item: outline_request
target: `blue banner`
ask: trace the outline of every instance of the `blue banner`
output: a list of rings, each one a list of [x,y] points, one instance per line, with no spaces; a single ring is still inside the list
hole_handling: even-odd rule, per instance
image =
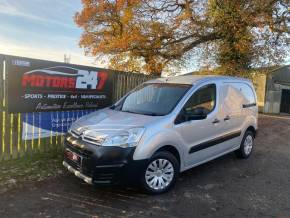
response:
[[[79,118],[85,115],[95,111],[96,110],[81,110],[77,111],[75,110],[73,111],[60,111],[50,112],[28,113],[23,113],[22,116],[23,125],[22,138],[24,140],[30,140],[39,138],[43,138],[63,134],[67,132],[73,122]]]

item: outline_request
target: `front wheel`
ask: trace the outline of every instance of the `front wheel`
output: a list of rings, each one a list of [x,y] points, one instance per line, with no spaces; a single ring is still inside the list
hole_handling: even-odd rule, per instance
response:
[[[254,143],[254,133],[251,131],[246,131],[244,135],[243,140],[242,140],[240,148],[237,150],[235,152],[237,156],[237,157],[241,158],[246,159],[251,155],[253,149]]]
[[[174,184],[179,174],[180,167],[179,163],[176,158],[172,153],[165,151],[155,153],[152,158],[149,160],[145,170],[142,175],[141,184],[143,188],[147,193],[152,194],[160,194],[165,192],[169,190]]]

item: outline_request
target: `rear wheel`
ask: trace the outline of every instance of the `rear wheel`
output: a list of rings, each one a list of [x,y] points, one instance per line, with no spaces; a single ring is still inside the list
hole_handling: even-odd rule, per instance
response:
[[[244,135],[243,140],[242,140],[240,148],[237,150],[235,152],[237,156],[237,157],[241,158],[246,159],[251,155],[253,149],[254,143],[254,133],[251,131],[246,131]]]
[[[144,190],[145,191],[150,194],[160,194],[165,192],[169,190],[174,184],[179,174],[179,170],[180,166],[179,163],[174,155],[169,152],[165,151],[161,151],[153,155],[153,156],[148,163],[142,175],[141,183]]]

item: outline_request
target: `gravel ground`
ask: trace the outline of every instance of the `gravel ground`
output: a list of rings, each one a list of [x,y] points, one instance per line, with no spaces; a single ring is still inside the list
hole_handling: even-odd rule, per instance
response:
[[[259,119],[259,134],[255,143],[255,151],[248,160],[238,160],[233,153],[190,170],[182,174],[173,190],[165,194],[157,196],[149,196],[141,194],[139,190],[122,187],[94,187],[87,185],[67,172],[60,177],[49,179],[39,182],[30,183],[0,195],[0,217],[247,217],[290,217],[290,117],[273,117],[261,115]]]

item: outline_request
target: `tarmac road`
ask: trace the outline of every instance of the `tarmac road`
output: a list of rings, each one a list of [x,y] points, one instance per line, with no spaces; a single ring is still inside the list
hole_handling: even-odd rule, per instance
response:
[[[259,134],[255,143],[255,149],[251,157],[247,160],[238,160],[233,153],[190,170],[182,174],[174,188],[168,193],[157,196],[150,196],[142,194],[139,190],[121,187],[108,187],[98,188],[87,185],[72,175],[67,173],[60,177],[40,182],[28,184],[24,187],[9,191],[0,197],[0,217],[247,217],[290,217],[290,117],[272,117],[261,115],[259,119]]]

